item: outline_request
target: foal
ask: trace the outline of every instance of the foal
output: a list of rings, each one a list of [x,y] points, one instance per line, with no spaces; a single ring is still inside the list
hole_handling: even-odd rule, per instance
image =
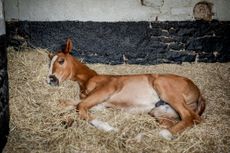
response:
[[[197,124],[201,122],[201,115],[205,108],[205,101],[201,94],[201,93],[197,86],[190,80],[184,77],[171,74],[151,74],[129,75],[101,75],[99,74],[82,63],[69,54],[72,49],[72,42],[69,38],[67,41],[65,50],[59,52],[53,56],[49,56],[51,60],[48,77],[47,80],[50,85],[58,85],[67,79],[79,82],[81,92],[80,96],[81,100],[80,104],[73,103],[76,107],[79,114],[80,118],[86,120],[94,126],[105,131],[117,130],[107,123],[94,118],[90,114],[88,110],[95,106],[100,104],[107,108],[109,107],[119,109],[130,112],[143,113],[148,113],[153,116],[163,125],[167,128],[160,131],[160,135],[166,139],[171,140],[175,134],[182,132],[188,127],[190,127],[195,123]]]

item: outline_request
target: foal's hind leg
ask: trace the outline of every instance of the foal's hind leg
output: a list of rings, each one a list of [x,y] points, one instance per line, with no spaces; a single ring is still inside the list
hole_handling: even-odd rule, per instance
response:
[[[163,78],[164,79],[158,79],[160,80],[154,82],[154,86],[159,94],[160,98],[164,100],[174,109],[178,112],[179,115],[181,120],[177,123],[171,127],[167,129],[162,130],[160,133],[160,135],[166,139],[171,140],[173,137],[173,135],[183,132],[186,128],[191,127],[195,122],[196,124],[201,122],[201,117],[197,114],[187,105],[182,93],[183,90],[184,92],[184,88],[175,90],[175,89],[172,83],[170,83],[174,80],[171,80],[171,82],[167,82],[167,80]],[[190,92],[193,92],[193,90],[190,90]],[[183,84],[185,84],[184,86],[186,87],[186,83]]]
[[[160,135],[164,137],[166,139],[171,140],[173,138],[172,134],[177,134],[183,132],[186,128],[191,127],[195,122],[196,124],[201,122],[201,119],[199,115],[197,114],[186,105],[182,97],[176,97],[172,96],[170,99],[172,100],[167,102],[177,111],[180,116],[181,120],[177,123],[171,127],[167,130],[165,129],[160,132]]]

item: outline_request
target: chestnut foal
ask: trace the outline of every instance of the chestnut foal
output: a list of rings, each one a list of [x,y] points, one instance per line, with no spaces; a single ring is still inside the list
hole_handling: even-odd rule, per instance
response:
[[[79,61],[69,54],[72,49],[72,42],[69,38],[67,41],[65,50],[59,52],[53,56],[49,56],[51,60],[48,77],[47,80],[50,85],[56,85],[68,79],[79,82],[81,92],[80,96],[81,102],[68,103],[71,105],[75,105],[79,114],[80,118],[86,120],[94,126],[105,131],[113,131],[117,130],[107,123],[94,118],[89,114],[89,109],[100,104],[101,106],[119,109],[133,113],[148,113],[153,116],[163,125],[167,128],[160,131],[160,135],[166,139],[171,140],[175,134],[182,132],[188,127],[190,127],[195,123],[197,124],[201,122],[201,115],[205,108],[205,101],[201,94],[201,93],[197,86],[190,80],[184,77],[171,74],[151,74],[129,75],[100,75]]]

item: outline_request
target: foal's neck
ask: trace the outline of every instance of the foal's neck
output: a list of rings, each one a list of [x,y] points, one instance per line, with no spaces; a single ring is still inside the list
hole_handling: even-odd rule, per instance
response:
[[[75,59],[73,63],[72,74],[71,80],[76,81],[80,84],[81,89],[84,90],[87,83],[89,79],[97,75],[98,75],[97,72],[91,69],[87,66],[76,59]]]

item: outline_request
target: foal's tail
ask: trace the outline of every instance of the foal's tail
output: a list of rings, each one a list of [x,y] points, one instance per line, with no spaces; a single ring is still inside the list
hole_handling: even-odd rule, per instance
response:
[[[204,97],[201,95],[200,95],[197,103],[198,105],[197,109],[197,113],[201,116],[204,111],[206,106]]]

